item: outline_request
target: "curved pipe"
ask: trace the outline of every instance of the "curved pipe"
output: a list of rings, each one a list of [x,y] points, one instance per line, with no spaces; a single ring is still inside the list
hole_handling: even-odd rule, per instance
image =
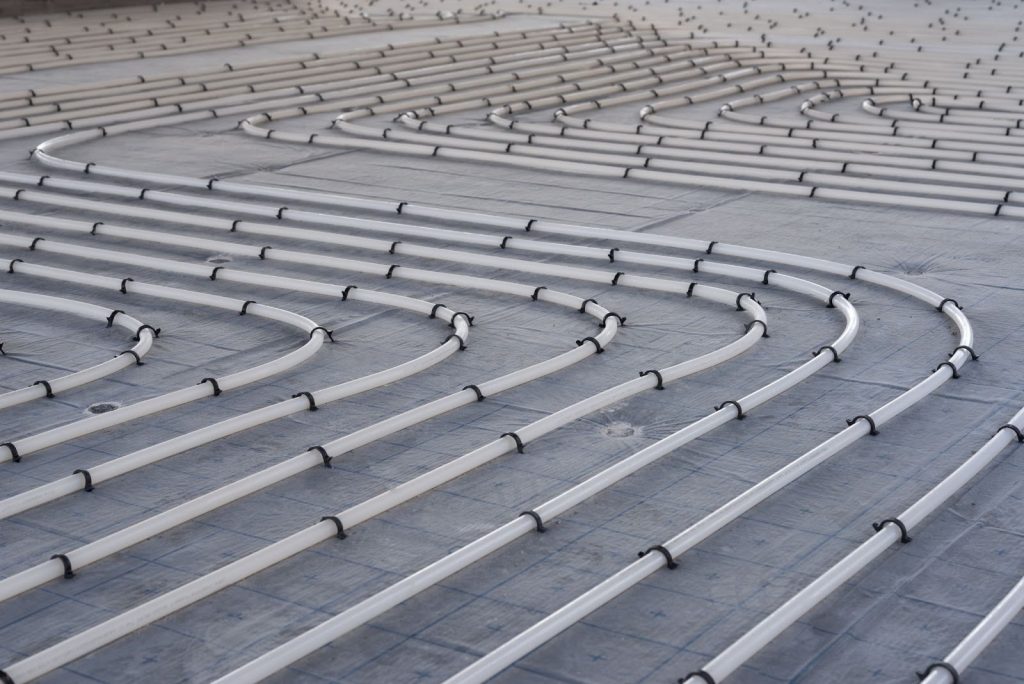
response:
[[[14,290],[0,289],[0,302],[70,314],[105,323],[108,328],[114,325],[125,329],[138,336],[136,342],[131,348],[120,352],[110,360],[76,372],[34,383],[26,387],[0,394],[0,409],[6,408],[44,397],[53,397],[67,391],[109,376],[118,371],[134,365],[142,365],[141,359],[148,353],[155,339],[152,327],[144,327],[142,322],[120,310],[112,310],[96,305],[64,298]]]
[[[0,461],[20,460],[24,456],[60,443],[200,399],[244,386],[291,369],[305,361],[318,351],[326,336],[325,329],[306,317],[275,307],[262,305],[251,309],[253,315],[291,325],[309,334],[308,340],[299,348],[271,361],[197,384],[40,432],[30,436],[11,440],[0,446]],[[237,312],[246,304],[243,300],[142,282],[131,278],[121,279],[25,263],[22,259],[3,259],[9,262],[8,273],[29,274],[132,294],[138,294]],[[3,245],[18,241],[0,235]]]

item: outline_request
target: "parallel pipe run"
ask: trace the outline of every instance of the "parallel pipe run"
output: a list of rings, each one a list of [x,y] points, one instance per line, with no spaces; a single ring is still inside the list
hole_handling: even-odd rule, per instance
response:
[[[71,65],[91,64],[128,59],[141,59],[281,42],[459,23],[494,19],[495,15],[435,15],[426,17],[400,16],[388,21],[378,21],[365,17],[350,18],[335,11],[324,15],[304,11],[300,14],[285,14],[273,3],[263,2],[264,10],[243,16],[239,14],[227,21],[215,17],[184,25],[155,23],[161,30],[146,29],[146,20],[123,31],[98,30],[96,34],[74,38],[56,35],[27,38],[16,45],[0,45],[0,74],[11,74],[64,67]]]
[[[714,249],[719,250],[719,253],[727,253],[728,246],[723,246],[720,248],[716,245],[709,245],[709,252]],[[865,272],[863,275],[855,271],[853,275],[859,275],[862,277],[869,274]],[[944,307],[947,308],[954,308],[952,307]],[[830,270],[837,270],[834,268]],[[859,270],[864,270],[863,268]]]
[[[559,515],[603,491],[631,474],[682,446],[736,419],[743,418],[743,410],[738,402],[727,402],[712,413],[648,447],[633,454],[454,552],[420,570],[217,680],[218,684],[260,681],[430,587],[532,531],[543,531],[544,525]],[[787,390],[834,361],[826,355],[817,355],[797,368],[740,400],[745,408],[754,408]],[[847,320],[842,334],[830,345],[840,352],[848,347],[859,328],[859,319],[853,306],[843,297],[834,303]],[[790,280],[790,276],[780,276],[779,281]],[[829,302],[829,295],[821,294],[825,302]],[[673,369],[660,371],[663,376]],[[741,303],[750,297],[736,300]]]
[[[24,246],[31,242],[40,251],[54,251],[118,262],[132,262],[139,257],[105,250],[97,250],[51,240],[40,242],[36,239],[14,239],[0,237],[0,243]],[[270,250],[265,258],[276,258],[357,270],[361,272],[381,272],[383,267],[377,264],[316,256],[279,250]],[[177,239],[164,233],[102,225],[103,232],[110,229],[112,233],[142,239],[148,238],[159,243],[181,244],[194,247],[197,241],[193,239]],[[461,276],[463,282],[474,287],[500,292],[510,291],[524,294],[528,289],[531,299],[537,299],[541,289]],[[196,267],[146,256],[145,265],[193,275],[206,275],[205,267]],[[264,276],[246,276],[244,271],[232,268],[217,267],[213,271],[218,279],[265,284]],[[86,230],[95,233],[99,228],[97,224],[80,221],[47,217],[40,223],[52,227]],[[437,281],[437,275],[418,269],[401,268],[398,272],[393,265],[386,270],[388,275],[411,277],[415,280]],[[687,288],[666,282],[637,277],[638,287],[661,288],[693,295],[693,284]],[[735,301],[734,294],[703,285],[695,296],[723,303]],[[594,349],[600,353],[607,341],[604,336],[610,327],[607,319],[615,314],[592,304],[588,312],[602,315],[602,326],[605,330],[595,341]],[[208,247],[238,252],[239,246],[228,243],[216,243],[206,241]],[[587,271],[588,280],[600,282],[609,276]],[[545,300],[558,301],[559,293],[546,290]],[[763,311],[755,305],[756,317],[760,317],[764,327]],[[575,307],[581,299],[569,297],[570,306]],[[19,214],[16,218],[27,220],[34,217]],[[563,269],[555,268],[553,272],[564,275]],[[454,276],[447,276],[444,282],[451,283]],[[616,273],[613,280],[621,280],[621,273]],[[241,248],[244,254],[255,248]],[[259,250],[261,255],[265,253],[265,248]],[[293,283],[295,279],[283,279]]]
[[[103,322],[107,327],[118,326],[137,336],[135,344],[128,349],[118,352],[112,359],[66,375],[42,379],[26,387],[0,393],[0,410],[40,398],[52,398],[65,392],[103,378],[134,365],[142,365],[142,358],[150,351],[155,339],[155,329],[121,310],[113,310],[93,304],[52,296],[0,288],[0,302],[75,315],[99,322]],[[3,352],[9,356],[15,351],[9,348]]]
[[[700,286],[700,290],[695,293],[696,285],[691,285],[688,293],[695,296],[716,299],[721,302],[730,301],[737,301],[742,307],[751,311],[757,321],[761,322],[763,327],[763,313],[756,301],[749,297],[737,296],[733,298],[734,293],[729,293],[705,286]],[[601,318],[603,328],[610,329],[617,324],[619,318],[616,314],[609,312],[595,303],[591,301],[580,304],[580,310]],[[709,355],[709,358],[714,358],[719,362],[743,350],[762,336],[762,330],[757,328],[748,331],[742,340],[729,346],[726,356]],[[3,503],[14,512],[21,509],[28,503],[39,503],[35,499],[40,493],[36,491],[26,493],[26,497],[16,497]],[[154,267],[162,267],[180,271],[180,267],[175,267],[172,261],[150,259],[150,265]],[[133,454],[118,460],[117,465],[123,468],[123,461],[134,461],[143,456],[149,458],[150,450],[145,450],[140,454]],[[558,293],[550,291],[545,288],[539,288],[534,290],[532,298],[537,297],[543,294],[546,300],[552,296],[558,297]],[[478,399],[482,394],[480,386],[472,386]],[[698,364],[692,365],[682,364],[683,367],[701,369]],[[61,246],[64,244],[54,241],[48,241],[50,245]],[[597,349],[601,349],[601,343],[595,339],[595,345]],[[575,307],[578,300],[573,299],[571,306]],[[490,387],[485,385],[485,389],[489,392],[493,391]],[[93,252],[84,252],[88,256],[93,256]],[[188,435],[189,440],[194,439],[194,435]],[[157,450],[167,445],[157,445]],[[231,269],[228,273],[235,273],[235,269]],[[106,249],[108,259],[111,253]],[[74,483],[69,481],[66,485],[70,486]],[[700,363],[705,363],[707,359],[702,359]],[[61,483],[53,483],[59,487]],[[675,379],[670,374],[669,379]],[[94,250],[98,253],[103,250]],[[793,280],[797,282],[802,282],[797,279]],[[681,369],[672,369],[676,372]],[[824,288],[818,288],[823,292]],[[4,587],[10,587],[9,583]],[[641,388],[644,383],[640,382]],[[69,249],[74,247],[68,245]]]
[[[266,115],[249,116],[252,123],[242,122],[249,132],[277,140],[319,144],[344,144],[321,134],[305,135],[260,128],[259,124],[351,104],[354,111],[341,117],[339,127],[358,136],[380,137],[358,143],[369,148],[473,159],[486,159],[533,168],[548,168],[611,176],[620,171],[622,177],[679,182],[699,182],[697,178],[711,178],[722,187],[747,187],[775,192],[773,185],[793,185],[783,192],[797,194],[809,187],[809,196],[906,205],[941,203],[947,209],[1014,216],[1022,197],[1017,190],[1021,176],[1011,171],[1021,155],[1015,150],[1016,140],[988,140],[995,132],[994,117],[939,113],[947,118],[934,122],[931,111],[913,117],[890,106],[912,101],[909,95],[930,96],[943,106],[953,106],[938,97],[959,91],[937,79],[922,83],[914,81],[878,61],[854,66],[841,60],[811,64],[804,58],[778,51],[751,58],[723,45],[718,53],[703,52],[706,58],[691,58],[685,67],[674,72],[670,64],[663,69],[657,61],[677,59],[681,51],[658,36],[638,36],[636,45],[607,36],[588,43],[601,32],[596,31],[574,43],[572,38],[558,40],[562,63],[541,61],[560,52],[534,48],[524,32],[522,42],[513,48],[517,52],[511,87],[495,96],[488,91],[501,82],[503,66],[491,61],[484,73],[473,74],[459,62],[474,54],[474,48],[450,55],[450,60],[435,62],[389,87],[386,80],[373,78],[401,68],[418,66],[411,50],[405,56],[379,51],[388,72],[375,65],[376,73],[362,70],[365,62],[354,64],[362,83],[356,86],[346,83],[350,91],[362,88],[373,96],[343,93],[333,102],[324,102],[322,91],[309,102],[307,90],[294,97],[268,83]],[[48,153],[61,147],[102,136],[161,125],[141,111],[131,114],[132,98],[121,99],[128,109],[104,114],[138,121],[64,136],[39,146],[34,156],[45,164],[72,171],[159,184],[178,184],[208,191],[321,204],[399,214],[402,222],[366,220],[262,204],[210,200],[178,193],[69,180],[6,175],[0,179],[20,184],[31,183],[68,191],[107,194],[129,198],[128,192],[138,191],[138,200],[190,207],[189,200],[214,211],[275,218],[274,225],[238,219],[230,222],[232,231],[271,235],[286,239],[308,239],[354,248],[454,261],[469,259],[488,266],[515,269],[533,273],[545,273],[522,260],[482,256],[471,252],[428,247],[410,240],[374,240],[296,228],[287,223],[299,221],[402,236],[453,241],[490,249],[550,252],[569,257],[608,260],[617,269],[620,262],[712,273],[786,287],[789,276],[778,275],[776,268],[758,269],[721,265],[701,258],[691,259],[663,256],[664,247],[696,250],[702,253],[765,260],[769,266],[794,265],[874,283],[923,300],[951,318],[960,330],[962,344],[926,380],[876,411],[851,419],[851,426],[730,503],[758,490],[746,503],[752,506],[824,459],[844,446],[843,434],[852,442],[865,434],[873,434],[889,420],[957,374],[968,357],[973,355],[970,327],[954,302],[900,280],[859,267],[719,243],[597,229],[526,218],[496,216],[418,206],[404,202],[386,202],[212,179],[200,179],[132,171],[59,159]],[[272,558],[292,555],[289,539],[297,546],[336,534],[342,536],[346,528],[392,506],[391,492],[403,493],[395,501],[405,500],[513,449],[528,448],[538,435],[565,422],[540,420],[532,428],[548,427],[531,437],[531,426],[520,428],[448,464],[322,522],[323,529],[313,536],[314,526],[240,561],[276,562]],[[691,122],[655,114],[642,115],[643,124],[616,131],[615,125],[576,118],[575,113],[628,102],[647,91],[664,106],[678,93],[677,107],[728,94],[729,87],[742,96],[720,112],[724,122]],[[449,557],[459,557],[445,566],[446,558],[421,571],[423,578],[448,576],[462,562],[470,562],[532,529],[542,530],[545,521],[560,511],[539,507],[524,513],[522,517]],[[71,208],[182,222],[182,216],[146,208],[123,209],[24,188],[10,191],[12,199],[47,202]],[[576,415],[650,387],[660,389],[669,369],[644,371],[644,375],[563,409]],[[832,88],[836,90],[814,95],[800,111],[808,121],[770,117],[752,117],[737,110],[777,99]],[[428,123],[425,118],[482,106],[492,107],[491,122],[506,128],[502,131]],[[570,276],[584,280],[676,292],[657,279],[615,272],[614,277],[599,270],[572,267]],[[818,111],[815,106],[833,99],[869,94],[874,100],[862,109],[877,120],[868,123]],[[227,89],[235,86],[225,83],[225,90],[217,95],[225,102],[218,111],[171,114],[161,122],[198,120],[242,110],[255,99],[230,94]],[[405,224],[409,217],[422,216],[504,229],[498,236]],[[722,403],[710,417],[719,416],[725,421],[746,416],[747,411],[776,394],[762,395],[763,388],[743,398]],[[310,255],[280,249],[211,241],[207,246],[232,244],[233,253],[248,254],[256,248],[261,258],[278,258],[296,263],[312,263]],[[132,228],[110,224],[92,227],[93,233],[174,245],[184,236],[171,235],[163,240]],[[408,107],[419,108],[397,120],[405,130],[372,128],[349,122],[372,113],[399,112]],[[353,628],[362,619],[351,614],[362,606],[366,611],[384,610],[404,599],[389,589],[342,614]],[[526,232],[537,232],[539,236],[556,235],[614,240],[611,250],[554,243],[525,236]],[[556,114],[557,125],[525,123],[510,119],[511,114],[563,104],[562,114]],[[257,669],[275,666],[266,658],[288,659],[311,642],[304,636],[271,652],[251,665]],[[674,565],[674,557],[689,547],[674,551],[670,543],[650,548],[659,553],[646,553],[639,563],[651,563],[651,572],[664,564]],[[49,227],[19,212],[4,212],[3,216],[45,228],[82,232],[82,223],[59,218]],[[836,343],[821,347],[814,358],[784,378],[816,363],[822,366],[839,358],[846,345]],[[436,282],[428,272],[394,265],[387,269],[386,277],[422,277],[427,282]],[[228,574],[197,579],[195,600],[209,594],[202,588],[232,581]],[[898,529],[897,538],[907,537],[904,520],[885,518],[879,526],[879,535]],[[335,267],[378,274],[384,269],[351,260],[336,260]],[[484,384],[467,386],[463,391],[468,402],[486,399],[491,390]],[[705,533],[705,537],[720,528],[719,521],[702,521],[681,535]],[[822,298],[847,315],[848,301],[835,290]],[[75,649],[81,648],[89,633],[102,640],[107,637],[93,633],[101,626],[68,640]],[[603,349],[599,336],[584,339],[580,346],[596,353]],[[754,325],[731,348],[768,330],[762,319],[759,331]],[[649,53],[635,57],[633,66],[617,58],[639,47]],[[793,86],[762,94],[750,94],[790,79]],[[659,254],[625,250],[619,245],[642,245],[655,248]],[[618,54],[598,57],[597,67],[585,61],[607,48]],[[122,616],[127,620],[148,620],[139,613],[147,604]],[[735,169],[748,164],[740,180],[715,174],[736,174]],[[224,227],[219,219],[201,216],[210,228]],[[820,286],[809,284],[811,291],[794,289],[821,298]],[[620,321],[616,314],[607,311],[602,321],[613,324]],[[324,450],[311,456],[328,464],[330,455]],[[546,290],[534,287],[531,299],[544,298]],[[48,572],[58,572],[65,562],[52,561]],[[151,606],[156,611],[167,607],[159,596]],[[735,302],[739,308],[753,299],[737,295]],[[234,269],[223,270],[211,280],[231,276]],[[1014,138],[1013,125],[1005,124],[1005,137]],[[83,109],[107,106],[99,102],[87,102]],[[985,97],[996,103],[1001,96],[985,91]],[[239,671],[241,680],[253,675],[246,667]],[[513,525],[514,529],[501,539],[494,536]],[[690,284],[688,295],[707,286]],[[576,88],[563,91],[567,76]],[[511,45],[511,41],[489,49],[495,52]],[[110,621],[117,633],[125,622]],[[551,73],[561,74],[562,80],[549,80]],[[46,241],[38,243],[39,251],[47,251]],[[680,90],[672,91],[677,85],[665,85],[676,78]],[[313,397],[295,400],[312,404]],[[1004,96],[1002,107],[1013,107]],[[411,596],[419,588],[405,587]],[[525,232],[509,236],[509,229]],[[489,50],[482,42],[475,47]],[[783,73],[773,73],[779,64]],[[28,103],[32,108],[46,103]],[[577,45],[580,54],[571,54]],[[865,176],[880,176],[878,181]]]
[[[95,648],[99,643],[106,643],[182,606],[182,597],[192,595],[196,600],[256,571],[249,559],[242,559],[216,572],[79,635],[64,643],[17,663],[6,671],[9,676],[20,679],[35,677]],[[480,393],[490,394],[536,377],[538,372],[551,366],[551,362],[543,362],[534,367],[476,386],[475,391],[469,388],[384,422],[400,427],[414,423],[413,414],[441,412],[478,399]],[[336,523],[326,520],[258,553],[261,563],[273,564],[301,549],[337,534]],[[595,347],[600,348],[600,338],[613,336],[618,325],[615,318],[610,318],[606,309],[547,289],[538,289],[532,294],[550,301],[570,300],[572,306],[602,318],[604,329],[595,339]],[[763,322],[763,313],[754,299],[737,297],[736,302]],[[586,356],[594,352],[585,344],[562,356]],[[327,457],[333,458],[341,444],[331,443],[319,447]],[[318,454],[305,455],[292,458],[309,460],[319,459]],[[353,437],[367,441],[377,437],[356,433]],[[752,331],[747,334],[755,340],[760,337],[759,332]],[[513,379],[515,374],[526,375],[525,379]],[[56,652],[61,652],[60,662],[53,657]],[[704,287],[711,295],[718,289]],[[335,442],[346,442],[345,437]]]
[[[306,317],[277,307],[249,307],[253,315],[293,326],[308,334],[308,340],[299,348],[276,359],[217,378],[205,378],[194,385],[144,400],[25,437],[10,440],[0,446],[0,461],[19,461],[24,456],[63,442],[210,396],[219,396],[222,392],[235,389],[286,371],[301,364],[318,351],[327,335],[326,329]],[[242,300],[177,288],[147,283],[130,278],[121,279],[26,263],[23,259],[5,259],[9,263],[8,274],[29,274],[87,286],[104,288],[128,294],[137,294],[237,312],[247,303]],[[0,236],[0,243],[9,244],[18,240]],[[81,256],[81,251],[70,250]]]
[[[443,361],[459,350],[458,340],[469,340],[469,315],[427,301],[350,286],[341,291],[342,301],[362,301],[407,310],[446,322],[459,338],[446,341],[426,354],[392,367],[332,386],[294,394],[292,398],[262,407],[90,467],[86,473],[76,471],[71,475],[33,488],[0,501],[0,520],[82,490],[90,491],[99,484],[147,465],[196,447],[305,410],[316,410],[323,406],[411,376]],[[0,601],[9,598],[12,585],[23,591],[31,587],[23,582],[0,580]],[[35,586],[52,578],[44,571],[32,575]],[[246,312],[261,305],[253,302],[244,307]],[[314,293],[323,288],[311,287]],[[340,296],[336,291],[327,296]]]
[[[862,420],[853,420],[848,427],[734,498],[679,534],[659,545],[665,553],[645,553],[637,560],[464,669],[447,681],[460,684],[485,681],[666,565],[671,565],[680,556],[822,462],[868,434],[875,434],[875,425],[881,425],[920,401],[952,377],[956,370],[942,365],[938,370],[910,389],[876,410]],[[961,331],[960,344],[970,346],[973,340],[970,327],[963,315],[958,313],[952,316]],[[967,351],[958,349],[951,357],[964,364],[968,357]],[[747,406],[745,398],[738,401],[741,406]]]
[[[271,108],[287,104],[312,105],[323,102],[326,95],[346,92],[342,90],[321,90],[337,81],[339,71],[355,77],[346,91],[360,94],[386,90],[395,80],[410,85],[412,81],[456,61],[454,55],[460,53],[470,64],[483,59],[488,70],[472,72],[488,74],[514,69],[519,33],[511,37],[490,39],[489,44],[466,45],[467,41],[450,41],[424,49],[422,44],[340,57],[321,57],[295,62],[297,68],[292,73],[263,68],[252,69],[249,76],[241,69],[232,71],[223,79],[211,84],[192,76],[166,80],[177,87],[152,93],[149,88],[138,97],[97,98],[93,100],[50,105],[57,110],[32,116],[17,115],[4,121],[0,110],[0,139],[139,121],[145,127],[168,124],[183,114],[202,119]],[[549,61],[552,56],[601,44],[610,51],[617,40],[610,43],[601,40],[600,35],[622,33],[622,29],[595,25],[579,31],[568,27],[550,35],[555,44],[540,43],[539,57],[530,61]],[[199,91],[187,96],[178,96],[184,85],[193,83],[201,86]],[[403,67],[402,71],[385,71],[389,64]],[[587,33],[592,33],[598,43],[588,43]],[[242,108],[230,106],[243,104]]]
[[[185,606],[316,544],[342,534],[364,521],[487,462],[600,407],[655,386],[654,378],[647,376],[624,383],[499,438],[457,459],[306,528],[286,538],[122,614],[7,668],[5,672],[16,681],[33,678]],[[454,394],[323,446],[331,458],[359,445],[390,433],[394,428],[376,436],[359,434],[373,430],[379,433],[382,426],[401,428],[414,423],[413,415],[425,409],[434,410],[475,402],[481,393],[486,397],[516,384],[510,375],[466,388]],[[754,330],[722,349],[664,370],[661,377],[672,381],[722,362],[748,348],[760,338],[760,331]],[[89,559],[107,540],[100,540],[72,552],[68,557]],[[25,581],[19,574],[0,583],[6,599],[8,586]],[[63,567],[52,561],[45,567],[49,576],[59,577]],[[756,303],[746,298],[749,313],[755,313]],[[591,304],[583,307],[598,313],[604,309]],[[178,509],[173,509],[164,516],[176,517]],[[319,462],[319,456],[312,454],[306,459]],[[608,328],[616,325],[610,318]]]
[[[722,246],[722,248],[718,248],[717,244],[712,244],[708,246],[708,250],[709,254],[712,249],[719,249],[719,253],[727,253],[728,247],[729,246]],[[845,268],[840,265],[835,265],[839,267],[837,269],[835,266],[831,268],[826,270],[836,271]],[[692,242],[689,246],[692,248]],[[867,273],[863,274],[867,276]],[[807,265],[805,264],[800,264],[803,265]]]
[[[1018,432],[1024,424],[1024,407],[961,465],[899,515],[874,525],[876,533],[775,610],[700,669],[717,682],[725,679],[757,652],[832,593],[895,544],[911,542],[910,532],[963,488],[1009,446],[1022,441]],[[1024,606],[1024,582],[1022,580],[943,662],[953,666],[956,672],[962,672]],[[950,670],[940,667],[931,667],[921,679],[931,684],[946,684],[953,681]],[[701,684],[701,675],[693,674],[679,680],[688,684]]]
[[[944,139],[932,139],[932,150],[924,150],[916,136],[933,132],[923,123],[907,127],[839,122],[833,117],[804,121],[746,120],[735,110],[795,95],[814,88],[838,87],[832,98],[870,92],[877,100],[894,97],[911,102],[914,92],[935,93],[949,87],[936,77],[920,84],[882,60],[822,59],[776,50],[758,52],[740,44],[709,48],[707,41],[667,41],[654,33],[613,26],[584,26],[578,39],[570,29],[550,34],[556,43],[567,40],[567,50],[587,46],[588,33],[609,48],[641,51],[632,64],[622,53],[599,58],[595,68],[586,50],[571,58],[568,76],[540,65],[524,73],[493,68],[480,72],[474,61],[486,57],[486,44],[468,45],[443,51],[448,60],[434,65],[426,82],[394,75],[403,69],[421,69],[422,53],[381,50],[371,60],[356,60],[353,75],[375,61],[362,96],[350,88],[309,94],[292,86],[267,90],[257,103],[255,90],[217,97],[204,91],[194,103],[152,104],[169,118],[159,120],[145,108],[83,118],[74,127],[104,124],[103,134],[123,120],[135,130],[178,120],[202,119],[260,108],[268,112],[244,119],[243,128],[261,137],[329,145],[337,143],[330,136],[263,129],[258,123],[339,108],[352,109],[337,119],[342,129],[380,140],[346,139],[340,144],[598,175],[709,185],[726,189],[751,189],[790,195],[930,207],[994,215],[1024,216],[1020,180],[990,163],[974,168],[982,160],[965,152],[953,160],[940,160],[941,152],[960,149],[956,144],[984,145],[984,139],[950,125],[936,124]],[[684,106],[733,93],[746,93],[790,79],[798,84],[766,95],[746,95],[724,106],[720,115],[732,122],[694,125],[661,120],[651,104],[642,113],[642,120],[659,122],[632,127],[589,124],[571,114],[651,97],[663,107]],[[494,104],[491,119],[523,134],[444,125],[424,135],[422,117]],[[930,168],[921,168],[916,157],[890,163],[891,154],[873,164],[862,155],[863,145],[892,148],[893,142],[935,155]],[[350,120],[376,113],[399,112],[415,108],[414,117],[398,117],[411,131],[353,126]],[[493,39],[494,46],[516,42],[517,58],[548,54],[547,42],[522,34]],[[561,105],[555,117],[564,125],[525,124],[501,118],[512,113]],[[580,133],[600,135],[587,148],[610,153],[586,152],[571,144]],[[255,68],[250,85],[275,75]],[[818,142],[833,150],[831,161],[819,157]],[[1006,157],[1005,134],[991,154]],[[813,97],[800,113],[816,116]],[[523,87],[503,85],[507,77]],[[673,100],[671,93],[692,93]],[[993,189],[966,187],[980,183]],[[892,135],[906,129],[896,142]]]

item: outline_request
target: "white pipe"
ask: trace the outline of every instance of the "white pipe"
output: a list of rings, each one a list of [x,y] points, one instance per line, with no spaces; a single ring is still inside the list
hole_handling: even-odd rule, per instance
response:
[[[39,398],[52,397],[102,378],[133,365],[142,364],[141,360],[150,349],[155,338],[151,328],[144,328],[141,321],[119,310],[112,310],[96,305],[64,298],[14,290],[0,289],[0,302],[71,314],[106,323],[107,327],[116,325],[138,335],[136,342],[131,348],[120,352],[112,359],[79,371],[56,377],[42,380],[23,388],[0,393],[0,410]]]

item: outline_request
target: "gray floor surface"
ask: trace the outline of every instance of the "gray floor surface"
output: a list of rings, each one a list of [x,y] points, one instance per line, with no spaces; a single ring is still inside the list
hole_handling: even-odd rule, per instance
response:
[[[871,522],[903,510],[980,446],[1024,402],[1024,248],[1018,221],[594,178],[363,151],[331,152],[254,139],[220,121],[124,135],[71,149],[73,158],[195,175],[216,176],[758,246],[865,265],[957,298],[976,328],[980,359],[923,403],[819,467],[681,559],[678,571],[662,570],[497,677],[498,682],[669,682],[697,667],[871,534]],[[946,318],[927,306],[862,283],[808,273],[807,278],[851,293],[865,325],[843,360],[758,410],[642,470],[551,524],[548,534],[528,536],[298,663],[275,682],[428,682],[441,680],[575,596],[845,426],[844,419],[877,407],[927,375],[957,343]],[[814,302],[768,287],[759,287],[773,335],[734,362],[600,412],[356,528],[347,540],[323,543],[50,674],[42,682],[201,681],[228,671],[709,411],[712,406],[764,384],[795,366],[841,331],[842,317]],[[309,471],[91,566],[70,581],[57,581],[0,605],[0,663],[11,662],[583,397],[652,369],[703,353],[738,337],[743,319],[729,308],[672,296],[403,257],[401,263],[555,287],[599,301],[630,318],[606,354],[347,454],[330,470]],[[913,682],[913,670],[943,656],[1018,579],[1024,566],[1024,472],[1019,451],[1008,452],[914,534],[914,543],[892,550],[751,660],[730,682]],[[549,357],[593,331],[592,322],[558,307],[480,292],[308,268],[301,276],[425,297],[476,315],[468,351],[409,379],[188,452],[0,523],[0,574],[6,575],[325,441],[449,392]],[[0,495],[9,495],[207,423],[423,354],[449,333],[439,322],[370,305],[215,283],[61,256],[2,249],[0,259],[17,258],[255,299],[301,312],[337,331],[337,342],[291,373],[49,449],[1,469]],[[255,319],[15,275],[0,275],[5,287],[60,294],[125,309],[165,330],[146,363],[57,398],[7,410],[0,418],[0,442],[79,418],[95,402],[128,403],[277,356],[303,342],[293,329]],[[125,332],[4,305],[0,336],[14,352],[0,360],[0,388],[18,388],[44,374],[97,362],[127,345]],[[241,57],[243,50],[134,63],[116,63],[0,78],[0,90],[142,73],[176,72]],[[970,683],[1024,682],[1024,622],[1018,617],[970,670]],[[408,40],[551,25],[556,18],[513,16],[493,24],[408,31]],[[25,158],[35,139],[0,143],[0,169],[43,171]],[[139,247],[100,237],[98,243],[200,263],[216,255],[199,250]],[[396,41],[393,33],[317,41],[315,50],[353,49]],[[234,264],[268,273],[297,273],[293,266],[236,258]],[[309,52],[309,43],[249,49],[244,56]],[[356,258],[385,262],[378,254],[354,252]]]

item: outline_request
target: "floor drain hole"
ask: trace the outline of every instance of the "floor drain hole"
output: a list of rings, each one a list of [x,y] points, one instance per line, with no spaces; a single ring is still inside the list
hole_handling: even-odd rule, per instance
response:
[[[86,410],[87,413],[96,414],[100,414],[112,411],[120,407],[119,403],[112,402],[100,402],[90,405]]]

